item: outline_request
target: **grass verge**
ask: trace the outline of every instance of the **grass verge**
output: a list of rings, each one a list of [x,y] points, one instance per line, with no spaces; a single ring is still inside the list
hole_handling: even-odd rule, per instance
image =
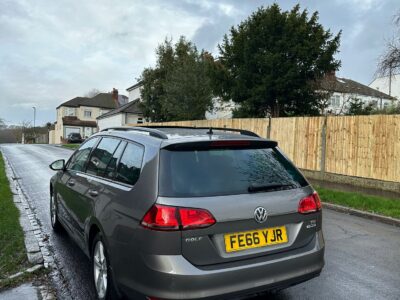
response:
[[[78,148],[81,144],[62,144],[62,147],[74,150]]]
[[[322,201],[349,207],[382,215],[400,219],[400,200],[394,199],[385,198],[383,197],[366,195],[361,193],[352,192],[336,191],[338,190],[327,189],[316,186],[315,187],[319,194]]]
[[[24,234],[19,222],[19,212],[13,201],[13,197],[6,174],[4,161],[0,152],[0,279],[4,279],[13,274],[26,269],[29,265],[27,258],[24,240]]]

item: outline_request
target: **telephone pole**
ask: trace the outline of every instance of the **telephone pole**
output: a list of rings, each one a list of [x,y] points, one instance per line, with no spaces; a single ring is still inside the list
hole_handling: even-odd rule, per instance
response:
[[[35,127],[36,113],[36,107],[32,107],[34,111],[33,124],[33,134],[34,144],[36,141]]]

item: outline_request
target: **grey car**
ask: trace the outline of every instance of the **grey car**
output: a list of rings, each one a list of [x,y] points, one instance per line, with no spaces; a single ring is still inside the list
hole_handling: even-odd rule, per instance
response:
[[[68,134],[67,138],[67,142],[70,143],[82,143],[83,140],[80,134],[81,133],[77,133],[73,132],[73,133]]]
[[[224,128],[158,127],[111,128],[93,135],[76,150],[68,161],[60,160],[50,164],[51,169],[59,171],[52,177],[50,184],[50,207],[52,227],[58,232],[62,226],[90,259],[93,272],[92,277],[97,299],[112,299],[122,297],[133,299],[230,299],[270,290],[278,290],[306,281],[319,275],[324,265],[324,240],[321,226],[322,222],[321,202],[316,192],[298,170],[278,147],[276,142],[261,138],[249,131]]]

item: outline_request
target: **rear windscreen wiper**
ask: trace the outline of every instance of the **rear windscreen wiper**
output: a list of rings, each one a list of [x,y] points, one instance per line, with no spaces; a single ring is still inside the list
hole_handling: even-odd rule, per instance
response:
[[[294,184],[286,184],[272,183],[270,184],[251,184],[248,188],[248,192],[253,193],[251,192],[269,191],[285,189],[297,186]]]

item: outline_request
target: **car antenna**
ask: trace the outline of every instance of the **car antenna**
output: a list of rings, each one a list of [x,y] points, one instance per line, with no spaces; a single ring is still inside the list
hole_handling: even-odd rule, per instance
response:
[[[207,133],[207,134],[212,135],[213,134],[212,127],[210,127],[208,132]]]

